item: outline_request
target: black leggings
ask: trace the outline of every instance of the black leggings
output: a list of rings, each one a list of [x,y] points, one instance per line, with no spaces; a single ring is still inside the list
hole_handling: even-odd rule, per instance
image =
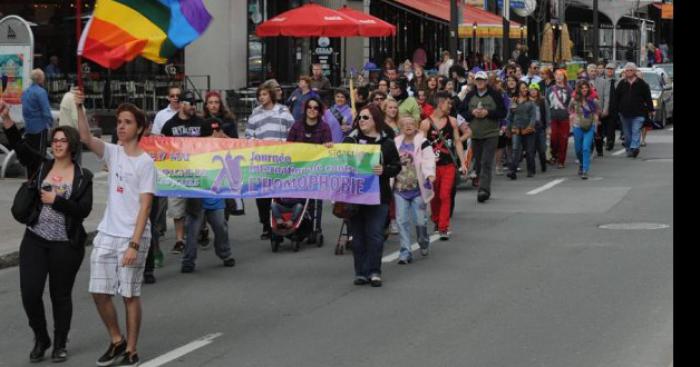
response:
[[[43,297],[47,274],[49,278],[49,285],[54,321],[54,332],[56,336],[66,338],[69,331],[72,315],[72,291],[76,275],[81,265],[85,250],[83,246],[77,247],[72,245],[68,242],[61,242],[47,241],[27,229],[20,247],[20,283],[23,306],[29,320],[29,325],[38,337],[48,337]]]

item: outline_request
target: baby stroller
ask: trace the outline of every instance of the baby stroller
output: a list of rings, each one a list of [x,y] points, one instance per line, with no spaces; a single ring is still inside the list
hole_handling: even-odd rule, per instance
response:
[[[270,222],[272,235],[270,239],[272,251],[277,252],[285,237],[292,241],[292,248],[294,252],[298,252],[302,242],[306,239],[310,243],[315,243],[318,247],[322,247],[324,238],[321,232],[321,228],[317,228],[316,220],[317,212],[316,200],[306,199],[300,199],[300,202],[294,202],[296,199],[273,199],[271,206],[277,205],[281,209],[277,218],[275,210],[271,210],[270,215]],[[289,200],[294,205],[301,204],[302,208],[298,217],[293,220],[294,212],[294,206],[290,207],[284,201]],[[277,223],[279,219],[283,223]],[[284,225],[286,223],[291,225]]]

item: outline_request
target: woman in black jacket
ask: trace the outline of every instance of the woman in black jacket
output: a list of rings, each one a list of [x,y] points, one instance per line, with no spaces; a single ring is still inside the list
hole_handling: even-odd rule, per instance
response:
[[[385,124],[382,112],[377,106],[371,104],[361,109],[358,115],[358,127],[352,131],[344,141],[345,143],[366,144],[377,144],[381,146],[382,162],[373,168],[373,173],[380,177],[380,205],[359,205],[359,212],[350,219],[350,228],[353,238],[353,250],[355,273],[354,285],[364,285],[370,283],[374,287],[382,286],[381,271],[382,256],[384,243],[384,228],[389,211],[389,204],[392,198],[392,191],[390,185],[390,179],[398,175],[401,169],[400,159],[390,129]]]
[[[44,357],[44,353],[51,346],[42,298],[47,276],[49,280],[50,295],[54,320],[53,362],[64,362],[67,358],[66,344],[72,316],[72,291],[75,278],[84,257],[84,246],[87,236],[82,223],[92,210],[92,173],[75,163],[75,158],[80,142],[78,131],[69,126],[62,126],[52,130],[51,145],[54,159],[45,160],[33,180],[37,180],[40,198],[30,217],[20,248],[20,284],[23,305],[35,337],[35,343],[30,355],[30,362],[40,362]],[[28,155],[37,153],[24,149],[24,144],[17,144],[21,139],[20,132],[10,118],[6,107],[0,105],[0,115],[3,119],[3,127],[8,139],[21,161]]]

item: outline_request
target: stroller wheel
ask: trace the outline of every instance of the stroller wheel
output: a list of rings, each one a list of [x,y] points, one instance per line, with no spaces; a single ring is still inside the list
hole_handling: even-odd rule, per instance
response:
[[[280,244],[280,242],[274,239],[271,239],[271,246],[272,252],[277,252],[279,248]]]
[[[317,239],[317,246],[320,247],[318,248],[323,247],[324,243],[324,236],[321,234],[320,234]]]
[[[294,252],[298,252],[300,249],[301,245],[301,241],[297,241],[299,240],[293,242],[293,250]]]

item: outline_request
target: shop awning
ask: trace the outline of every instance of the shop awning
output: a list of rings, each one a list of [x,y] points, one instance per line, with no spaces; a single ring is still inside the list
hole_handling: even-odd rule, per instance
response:
[[[480,38],[498,37],[502,37],[502,18],[498,15],[487,11],[481,8],[466,5],[462,7],[462,22],[459,27],[459,38],[471,38],[473,34],[473,23],[477,24],[476,36]],[[448,22],[450,21],[450,0],[396,0],[396,2]],[[511,20],[510,25],[510,38],[521,38],[520,23]],[[525,29],[522,36],[528,36]]]

